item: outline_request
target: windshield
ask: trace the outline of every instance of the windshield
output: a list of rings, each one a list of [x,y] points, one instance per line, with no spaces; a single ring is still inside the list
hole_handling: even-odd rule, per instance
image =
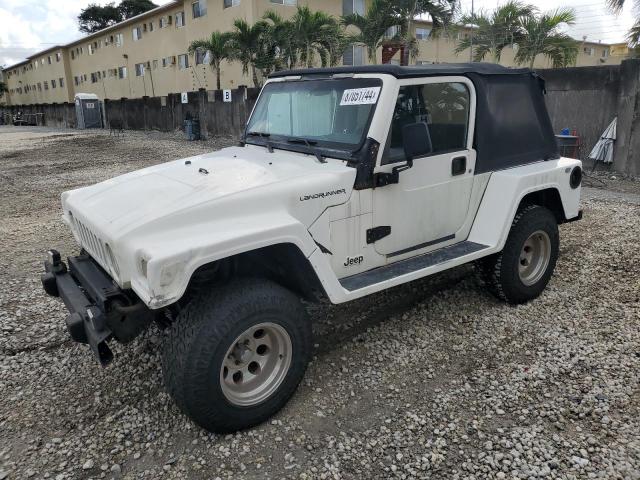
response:
[[[256,140],[263,144],[267,137],[273,142],[304,143],[331,149],[356,150],[363,141],[380,93],[382,82],[378,79],[365,79],[343,78],[276,82],[270,83],[265,86],[247,126],[246,140],[250,142]]]

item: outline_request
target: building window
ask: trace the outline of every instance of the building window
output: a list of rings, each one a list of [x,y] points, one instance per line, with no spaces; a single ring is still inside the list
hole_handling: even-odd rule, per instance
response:
[[[195,53],[195,63],[196,65],[200,65],[206,63],[205,60],[207,53],[208,52],[202,49],[197,49]]]
[[[365,13],[365,0],[343,0],[343,15],[347,15],[355,13],[362,15],[366,14]]]
[[[98,81],[98,74],[95,72],[94,72],[90,74],[91,78],[91,83],[97,83]]]
[[[431,29],[427,28],[416,28],[416,32],[415,35],[417,40],[426,40],[430,37]]]
[[[187,69],[189,66],[188,59],[188,55],[184,54],[182,55],[178,55],[178,61],[179,69],[182,70]]]
[[[75,58],[75,54],[74,50],[71,50],[71,59],[74,60]]]
[[[122,47],[122,46],[124,42],[124,35],[121,33],[115,35],[115,41],[116,47]]]
[[[605,48],[602,52],[602,58],[608,58],[610,54],[609,50]]]
[[[142,76],[144,76],[145,71],[145,67],[144,63],[138,63],[140,64],[135,64],[135,75],[139,77]]]
[[[49,55],[47,58],[47,62],[48,64],[52,64],[52,57]]]
[[[159,21],[159,25],[161,29],[166,27],[171,24],[171,16],[168,17],[164,16],[165,17],[161,17]]]
[[[192,3],[192,9],[193,19],[198,18],[206,15],[207,11],[207,7],[206,0],[198,0],[193,2]]]
[[[38,90],[38,91],[42,91],[42,84],[40,82],[37,84]]]
[[[364,47],[360,45],[352,45],[347,48],[343,56],[343,65],[348,66],[355,66],[364,65]]]
[[[230,7],[237,6],[240,4],[240,0],[223,0],[223,8],[228,8]]]
[[[164,57],[162,60],[162,66],[165,67],[176,64],[176,60],[175,56],[170,56],[168,57]]]
[[[586,55],[593,56],[595,51],[596,50],[592,47],[585,47],[584,46],[583,51]]]
[[[293,6],[297,5],[297,0],[270,0],[270,3],[274,4],[285,5]]]
[[[48,81],[44,81],[44,88],[45,92],[47,90],[49,90],[49,86]]]
[[[62,78],[59,78],[59,84],[60,88],[64,88],[64,78],[60,77]]]
[[[140,40],[142,37],[142,31],[140,27],[134,27],[132,31],[133,36],[133,40],[136,41]]]
[[[125,67],[119,67],[118,70],[118,77],[119,79],[123,79],[127,78],[127,68]]]
[[[175,20],[176,27],[181,27],[185,25],[184,12],[177,12],[175,16],[176,19]]]
[[[89,44],[88,47],[88,51],[89,55],[93,55],[95,52],[95,50],[92,44]]]
[[[55,54],[56,62],[60,62],[61,58],[61,53],[59,52]]]
[[[51,81],[51,88],[54,89],[55,89],[57,84],[56,85],[56,81],[57,80],[53,79]]]
[[[154,26],[153,22],[149,22],[149,31],[152,32],[154,31]]]

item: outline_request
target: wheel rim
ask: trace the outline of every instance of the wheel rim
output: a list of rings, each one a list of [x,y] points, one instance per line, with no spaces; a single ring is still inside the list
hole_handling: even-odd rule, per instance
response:
[[[251,327],[238,336],[231,344],[225,355],[220,371],[220,383],[223,393],[229,402],[237,406],[251,406],[261,403],[273,394],[278,388],[284,379],[291,365],[292,345],[290,337],[284,328],[277,324],[269,322],[259,324]]]
[[[551,242],[549,236],[546,232],[539,230],[530,235],[524,243],[519,259],[519,276],[522,283],[528,286],[535,284],[542,278],[546,271],[550,261],[551,253]]]

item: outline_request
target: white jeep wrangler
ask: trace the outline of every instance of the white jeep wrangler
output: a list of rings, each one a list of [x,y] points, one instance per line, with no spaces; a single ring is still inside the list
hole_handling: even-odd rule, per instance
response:
[[[302,301],[326,296],[332,303],[342,303],[476,260],[492,292],[505,301],[518,304],[536,298],[548,283],[557,260],[559,243],[558,224],[580,219],[581,161],[560,157],[543,98],[544,82],[531,71],[486,64],[412,66],[377,66],[289,71],[272,75],[259,96],[240,145],[208,154],[158,165],[62,194],[63,215],[82,250],[65,264],[56,251],[50,251],[42,281],[46,293],[62,297],[70,313],[65,322],[73,339],[88,344],[103,365],[113,358],[107,340],[131,341],[154,320],[167,329],[162,362],[165,384],[180,408],[204,429],[225,433],[260,423],[279,410],[296,390],[312,353],[311,325]]]

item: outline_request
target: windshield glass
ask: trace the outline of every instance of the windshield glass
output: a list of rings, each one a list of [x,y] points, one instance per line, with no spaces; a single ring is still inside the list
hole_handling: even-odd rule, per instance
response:
[[[274,142],[310,142],[315,146],[329,148],[354,150],[359,147],[366,133],[381,90],[382,82],[378,79],[364,79],[344,78],[275,82],[268,84],[264,87],[246,130],[247,141],[263,143],[267,137]]]

